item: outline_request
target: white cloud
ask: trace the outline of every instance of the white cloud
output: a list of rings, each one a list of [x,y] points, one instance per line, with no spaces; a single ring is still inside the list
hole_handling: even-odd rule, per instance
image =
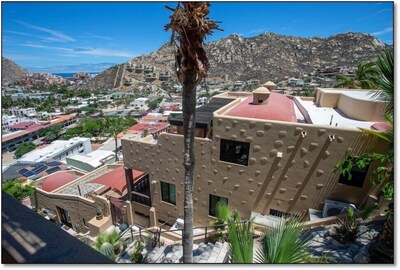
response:
[[[61,32],[47,28],[34,25],[23,22],[22,21],[14,20],[16,22],[21,25],[25,26],[31,29],[33,29],[50,34],[51,36],[47,38],[51,38],[53,42],[54,41],[66,42],[67,41],[75,41],[75,39]]]
[[[85,33],[85,36],[81,37],[83,38],[98,39],[108,40],[112,40],[114,39],[108,36],[97,35],[89,33]]]
[[[22,46],[34,48],[45,49],[56,50],[66,52],[70,54],[81,55],[104,56],[102,57],[113,56],[131,58],[135,56],[133,53],[124,51],[110,49],[100,48],[82,48],[78,47],[74,48],[58,47],[50,46],[39,44],[30,43],[26,43],[24,44],[19,44]]]
[[[254,29],[247,33],[250,34],[259,33],[268,31],[270,29],[266,28],[263,28],[259,29]]]
[[[386,27],[388,28],[382,29],[382,30],[371,33],[371,35],[377,36],[392,32],[393,31],[393,27]]]

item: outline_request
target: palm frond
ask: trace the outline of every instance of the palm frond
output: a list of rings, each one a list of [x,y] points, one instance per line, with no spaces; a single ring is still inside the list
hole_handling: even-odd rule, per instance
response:
[[[388,105],[386,111],[389,114],[393,114],[394,110],[394,58],[392,50],[386,50],[377,58],[376,64],[380,71],[379,84],[380,90],[376,92],[379,96],[387,101]]]
[[[229,235],[229,250],[231,258],[232,263],[253,263],[253,249],[254,243],[253,234],[253,230],[250,222],[236,223],[232,220],[228,223]]]
[[[302,234],[302,230],[303,224],[296,218],[291,218],[288,222],[283,218],[281,218],[277,225],[269,232],[265,233],[262,239],[262,248],[256,252],[256,257],[255,261],[259,263],[301,263],[306,258],[307,236]]]

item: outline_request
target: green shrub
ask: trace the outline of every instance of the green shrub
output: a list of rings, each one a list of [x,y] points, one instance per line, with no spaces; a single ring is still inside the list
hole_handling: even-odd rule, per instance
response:
[[[129,254],[130,256],[131,261],[134,263],[138,263],[142,262],[143,257],[141,253],[143,251],[144,247],[142,242],[141,241],[137,241],[135,245],[134,250],[133,252]]]
[[[33,194],[34,194],[35,190],[34,189],[31,185],[25,184],[23,180],[19,179],[12,179],[7,181],[2,184],[2,190],[12,197],[19,201],[20,201],[24,198]]]
[[[19,158],[25,154],[35,149],[36,147],[36,145],[32,143],[24,142],[16,149],[16,150],[14,154],[17,157],[15,158]]]
[[[106,256],[112,260],[114,260],[115,256],[114,249],[112,245],[110,243],[106,242],[102,244],[99,249],[99,252]]]

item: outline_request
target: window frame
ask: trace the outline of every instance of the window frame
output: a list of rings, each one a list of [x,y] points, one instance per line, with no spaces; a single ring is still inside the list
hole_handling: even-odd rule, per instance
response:
[[[353,176],[352,177],[349,181],[348,175],[347,173],[345,177],[341,172],[339,176],[338,184],[340,184],[358,188],[363,188],[366,179],[368,174],[369,168],[370,165],[367,165],[363,168],[359,168],[358,166],[354,166],[349,173]]]
[[[229,199],[225,197],[220,196],[211,194],[209,194],[209,200],[208,215],[212,217],[217,217],[216,208],[218,203],[222,201],[226,200],[226,204],[228,207],[229,202]],[[216,197],[217,199],[217,200],[214,206],[212,208],[212,197]],[[214,211],[211,211],[212,210]]]
[[[219,159],[220,161],[243,166],[248,166],[250,153],[250,143],[248,142],[238,141],[226,139],[220,139],[220,152]],[[243,147],[246,146],[244,152],[240,158],[238,158],[238,147]],[[244,163],[239,161],[246,153],[247,151],[247,157]],[[229,157],[227,153],[227,152],[231,151],[235,151],[233,153],[229,153],[235,155],[234,157]],[[239,151],[243,151],[240,148]]]
[[[61,223],[71,228],[72,228],[72,219],[70,214],[69,211],[57,206],[57,211],[58,209],[59,216]]]
[[[161,201],[165,203],[170,203],[168,204],[176,205],[176,186],[177,185],[166,182],[160,181],[160,185]],[[167,192],[163,192],[163,186],[167,188]],[[172,191],[171,187],[173,187],[173,190],[174,196],[171,196],[172,193],[170,192]],[[167,194],[167,197],[163,196],[166,194]]]

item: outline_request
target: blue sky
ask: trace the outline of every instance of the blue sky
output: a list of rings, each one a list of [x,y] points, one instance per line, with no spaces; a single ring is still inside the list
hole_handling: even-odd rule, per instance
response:
[[[171,12],[164,7],[165,3],[174,8],[177,3],[157,2],[27,2],[2,2],[2,55],[14,61],[19,65],[31,71],[70,72],[86,71],[91,72],[101,71],[113,65],[125,62],[133,58],[156,50],[169,40],[170,33],[164,31],[163,26],[168,23]],[[303,37],[325,37],[350,31],[368,33],[388,44],[393,44],[393,4],[389,2],[279,2],[212,2],[209,17],[220,22],[223,32],[217,31],[205,41],[213,41],[237,33],[247,38],[266,32]]]

